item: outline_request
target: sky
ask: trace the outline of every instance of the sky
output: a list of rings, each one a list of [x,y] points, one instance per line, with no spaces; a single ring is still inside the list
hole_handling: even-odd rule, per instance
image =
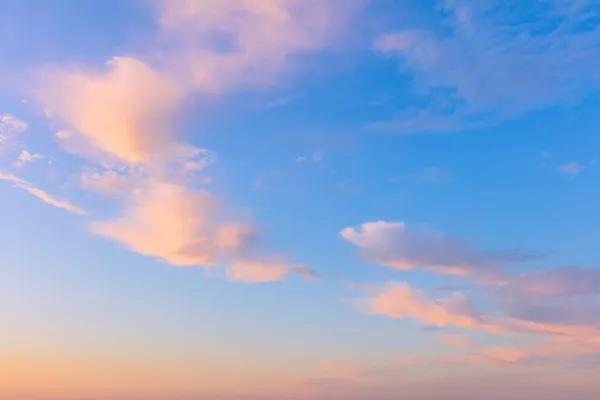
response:
[[[600,154],[600,3],[589,0],[0,0],[0,400],[293,400],[558,399],[593,400],[600,391],[600,292],[599,202]]]

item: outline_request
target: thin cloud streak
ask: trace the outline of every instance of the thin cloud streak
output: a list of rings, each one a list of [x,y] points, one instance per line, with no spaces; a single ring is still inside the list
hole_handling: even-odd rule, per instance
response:
[[[67,201],[58,198],[35,186],[29,182],[22,179],[14,175],[1,171],[0,172],[0,180],[3,180],[15,183],[15,186],[27,192],[31,195],[50,205],[78,215],[84,215],[89,214],[86,210]]]

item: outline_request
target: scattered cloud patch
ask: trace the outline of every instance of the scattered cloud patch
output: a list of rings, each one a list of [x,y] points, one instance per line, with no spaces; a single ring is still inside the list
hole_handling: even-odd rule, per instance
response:
[[[567,105],[600,89],[600,75],[594,67],[600,57],[600,30],[585,28],[590,21],[600,18],[600,9],[586,1],[577,2],[547,1],[523,5],[519,0],[458,0],[454,1],[439,1],[431,16],[447,29],[432,29],[431,25],[407,29],[402,27],[382,35],[373,43],[373,49],[379,53],[399,59],[401,73],[413,83],[413,93],[420,99],[403,110],[399,119],[383,122],[380,126],[404,134],[415,133],[455,131],[485,127],[547,107]]]
[[[30,152],[26,150],[22,150],[17,159],[13,164],[13,166],[18,167],[18,168],[23,167],[27,164],[34,161],[44,159],[45,157],[44,155],[37,153],[30,153]]]

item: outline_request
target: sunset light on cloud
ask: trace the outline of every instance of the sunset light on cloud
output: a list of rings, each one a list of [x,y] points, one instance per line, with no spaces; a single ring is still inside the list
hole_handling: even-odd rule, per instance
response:
[[[600,148],[600,4],[590,0],[409,0],[401,2],[375,0],[0,0],[0,117],[0,323],[0,400],[166,400],[420,400],[441,399],[594,400],[600,397],[600,263],[597,174]]]

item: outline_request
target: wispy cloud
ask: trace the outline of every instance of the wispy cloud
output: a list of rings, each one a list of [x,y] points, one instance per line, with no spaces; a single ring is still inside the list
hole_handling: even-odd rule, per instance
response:
[[[155,9],[164,42],[177,43],[177,50],[170,54],[171,68],[191,84],[201,90],[221,91],[240,86],[272,84],[285,72],[290,62],[290,55],[311,53],[335,44],[341,33],[350,27],[348,22],[361,7],[363,2],[340,2],[336,0],[308,0],[300,2],[295,0],[273,1],[252,0],[248,1],[193,0],[187,1],[185,7],[168,0],[159,0]]]
[[[591,1],[570,2],[554,1],[523,5],[517,0],[454,0],[439,1],[437,11],[431,11],[447,29],[442,31],[425,28],[399,29],[380,36],[372,46],[378,52],[400,59],[402,73],[412,77],[414,93],[422,97],[425,107],[417,106],[403,110],[404,116],[396,120],[382,123],[382,127],[402,133],[453,131],[487,126],[545,107],[568,104],[600,89],[600,75],[594,67],[600,59],[600,31],[589,27],[588,22],[600,17],[600,9]]]
[[[3,180],[15,183],[15,186],[26,191],[33,196],[38,198],[46,203],[55,207],[60,208],[72,213],[81,215],[88,214],[88,212],[80,207],[73,204],[65,200],[60,199],[50,194],[43,190],[36,187],[29,182],[22,179],[14,175],[1,171],[0,172],[0,180]]]

